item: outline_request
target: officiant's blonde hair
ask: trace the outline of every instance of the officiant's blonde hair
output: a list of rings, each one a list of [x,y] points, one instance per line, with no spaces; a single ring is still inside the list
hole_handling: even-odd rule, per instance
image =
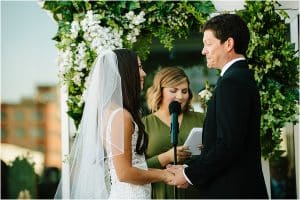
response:
[[[189,98],[187,102],[187,103],[183,109],[183,113],[184,112],[191,109],[191,100],[193,97],[193,95],[190,89],[190,82],[188,77],[182,69],[178,67],[166,67],[159,70],[154,77],[152,87],[148,88],[146,96],[147,98],[147,105],[149,109],[152,113],[157,111],[162,101],[162,89],[166,87],[175,87],[185,82],[185,80],[188,84],[188,90]]]

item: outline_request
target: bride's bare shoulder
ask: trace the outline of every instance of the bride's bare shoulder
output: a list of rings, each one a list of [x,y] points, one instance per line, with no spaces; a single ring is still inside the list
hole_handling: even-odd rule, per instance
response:
[[[131,113],[127,110],[123,108],[124,109],[122,109],[116,113],[115,118],[114,116],[112,128],[113,130],[115,129],[120,130],[121,127],[123,127],[124,132],[129,134],[130,136],[134,131],[134,126],[133,119]]]
[[[120,122],[122,119],[124,123],[132,122],[133,120],[133,118],[131,114],[127,109],[123,108],[121,109],[120,110],[120,111],[116,113],[115,118],[114,116],[115,120],[116,120]]]

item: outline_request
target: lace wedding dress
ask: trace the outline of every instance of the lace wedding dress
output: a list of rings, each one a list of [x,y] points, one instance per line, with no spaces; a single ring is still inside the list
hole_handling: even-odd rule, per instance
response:
[[[119,199],[123,198],[130,199],[151,199],[151,184],[139,185],[132,184],[123,182],[120,182],[117,177],[115,169],[112,160],[111,151],[109,148],[108,153],[108,158],[107,162],[108,166],[107,172],[108,172],[110,176],[110,180],[108,180],[110,183],[110,192],[109,199]],[[135,167],[142,169],[147,169],[147,164],[144,155],[140,155],[135,152],[134,149],[135,149],[138,135],[138,127],[135,122],[135,128],[134,132],[132,136],[132,140],[131,144],[132,150],[132,166]],[[109,136],[111,131],[111,122],[114,116],[117,112],[121,110],[121,108],[114,110],[111,115],[109,120],[109,124],[110,124],[107,129],[107,136],[110,140]]]

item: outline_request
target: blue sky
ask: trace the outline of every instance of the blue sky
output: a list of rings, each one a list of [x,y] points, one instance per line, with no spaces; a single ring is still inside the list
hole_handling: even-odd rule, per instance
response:
[[[15,103],[19,102],[22,97],[29,97],[35,94],[36,86],[40,84],[45,85],[54,84],[58,84],[58,68],[55,63],[57,55],[57,51],[55,45],[55,41],[51,40],[57,31],[57,24],[48,14],[45,10],[41,9],[36,1],[1,1],[1,101],[4,102]]]

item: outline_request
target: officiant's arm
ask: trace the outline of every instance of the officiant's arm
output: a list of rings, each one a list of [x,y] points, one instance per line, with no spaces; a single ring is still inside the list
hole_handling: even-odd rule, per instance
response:
[[[148,167],[159,168],[164,168],[169,164],[173,163],[174,161],[174,148],[172,148],[167,151],[160,154],[147,159],[147,161]],[[186,160],[186,159],[191,157],[191,153],[187,151],[189,150],[188,147],[184,146],[179,146],[176,148],[177,152],[177,162],[180,163],[181,163]]]
[[[123,114],[124,116],[124,153],[113,157],[113,162],[119,181],[124,182],[135,184],[144,184],[154,182],[168,182],[174,176],[166,170],[157,169],[153,170],[145,170],[138,168],[132,166],[132,135],[134,132],[134,126],[131,115],[125,110]],[[119,132],[118,124],[120,124],[120,120],[122,120],[122,114],[119,113],[119,117],[117,116],[113,119],[113,124],[117,124],[112,126],[112,135],[117,135]]]

